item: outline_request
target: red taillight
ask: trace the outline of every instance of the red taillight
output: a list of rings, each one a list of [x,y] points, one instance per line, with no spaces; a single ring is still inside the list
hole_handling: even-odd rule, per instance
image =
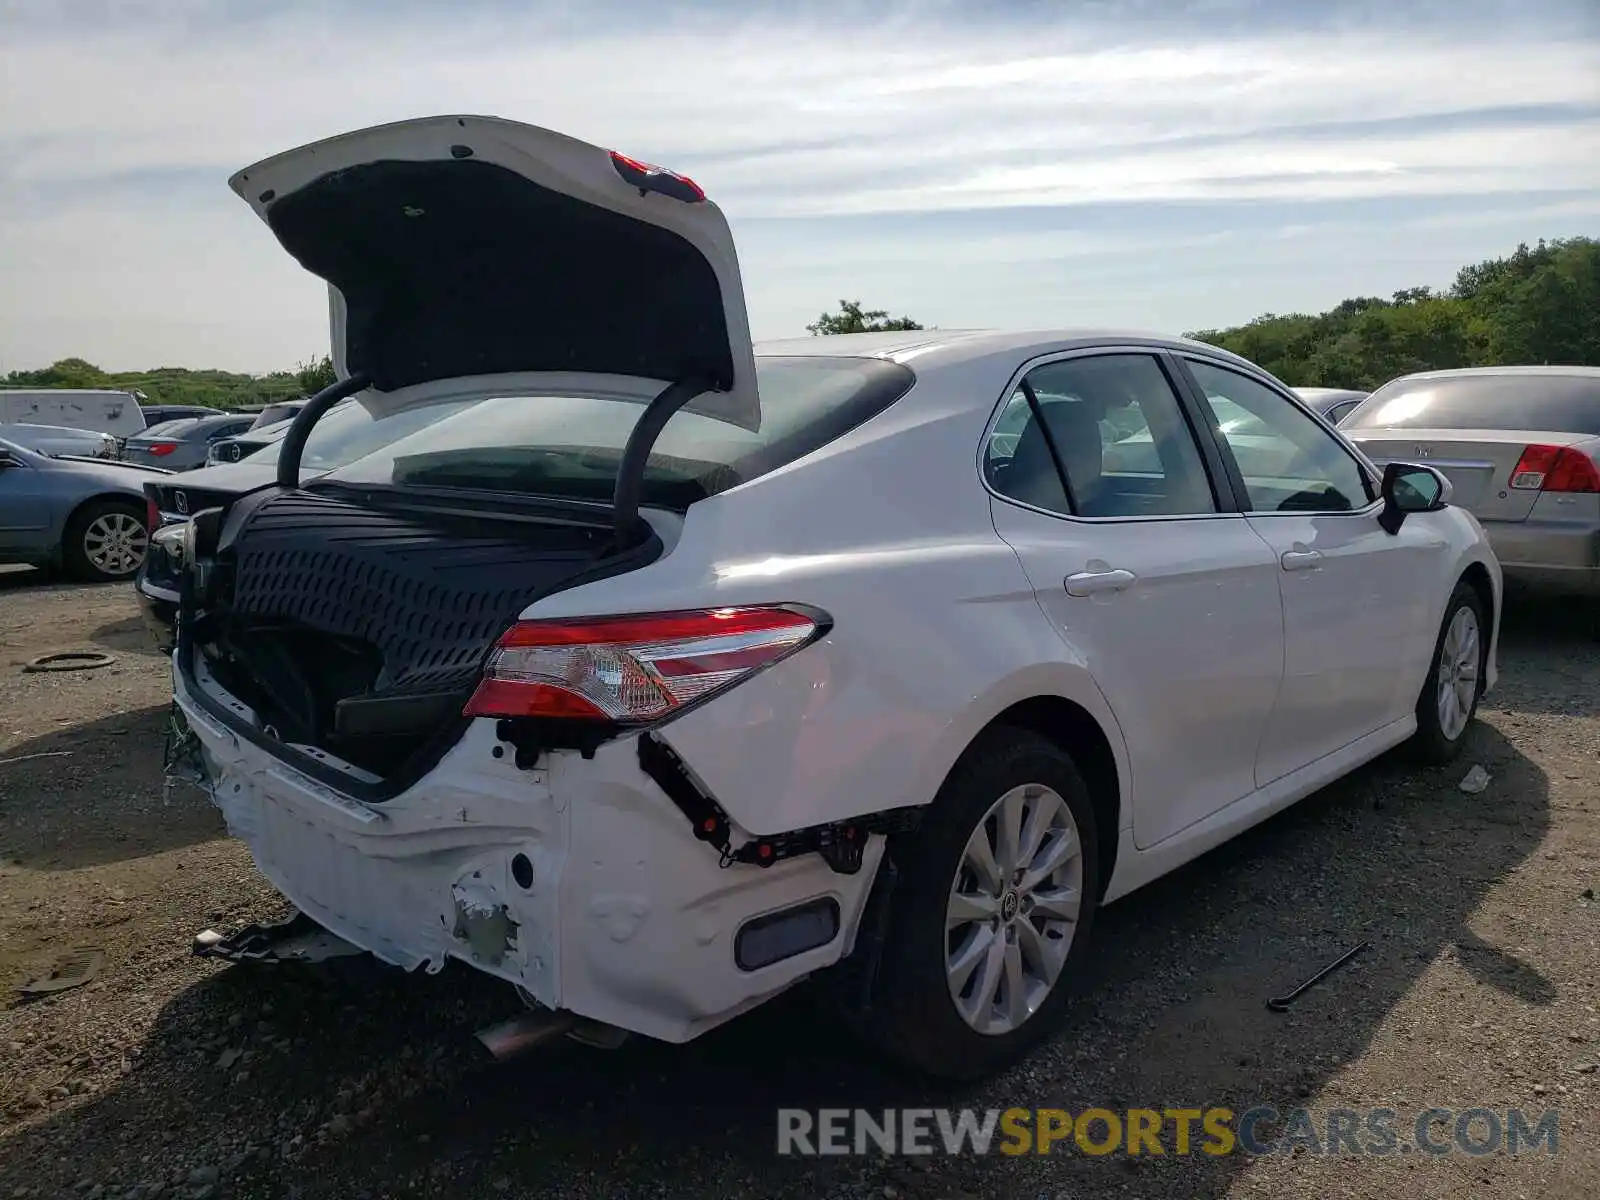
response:
[[[149,453],[156,456],[164,456],[170,454],[178,448],[177,442],[156,442],[147,447]]]
[[[1600,493],[1600,472],[1589,456],[1570,447],[1546,445],[1531,445],[1526,447],[1512,471],[1509,484],[1512,489],[1568,493]]]
[[[153,533],[161,526],[161,514],[156,499],[147,497],[146,517],[147,521],[147,533]]]
[[[485,667],[484,677],[463,711],[469,717],[539,717],[636,723],[656,720],[684,706],[732,686],[810,643],[825,627],[825,618],[812,611],[790,606],[760,606],[629,616],[518,622],[500,640]]]
[[[704,190],[691,179],[657,166],[611,151],[610,157],[616,171],[626,182],[642,191],[662,193],[688,203],[704,202],[705,198]]]

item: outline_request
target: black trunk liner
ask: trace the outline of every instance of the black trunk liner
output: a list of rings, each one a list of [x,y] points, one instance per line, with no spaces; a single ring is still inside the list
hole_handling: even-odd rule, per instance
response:
[[[457,717],[493,644],[533,599],[594,572],[609,541],[609,529],[468,516],[445,516],[371,507],[326,494],[292,491],[267,497],[250,511],[228,541],[228,580],[215,608],[219,680],[253,705],[286,741],[309,741],[385,777],[445,720]],[[415,697],[420,703],[387,705],[389,727],[341,730],[340,700]]]

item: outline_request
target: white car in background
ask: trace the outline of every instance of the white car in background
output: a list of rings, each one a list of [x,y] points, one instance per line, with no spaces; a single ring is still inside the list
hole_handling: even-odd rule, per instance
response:
[[[114,460],[118,457],[119,445],[117,439],[110,434],[68,427],[22,424],[0,424],[0,439],[44,455],[56,457],[78,457]]]
[[[1094,912],[1407,740],[1434,762],[1454,756],[1495,670],[1502,579],[1481,530],[1432,468],[1395,466],[1381,479],[1338,433],[1252,364],[1204,344],[1135,334],[910,332],[751,345],[734,245],[722,214],[690,180],[545,130],[485,118],[448,116],[359,131],[242,170],[232,182],[296,259],[331,281],[336,385],[312,401],[277,458],[278,483],[158,535],[187,573],[173,680],[213,797],[266,876],[314,922],[389,963],[433,971],[456,959],[516,985],[534,1022],[592,1040],[621,1031],[682,1043],[830,967],[855,979],[856,1016],[881,1046],[924,1071],[963,1078],[998,1069],[1053,1029],[1087,952]],[[427,427],[302,482],[296,436],[345,394],[374,414],[434,410]],[[1149,431],[1154,465],[1108,470],[1105,427]],[[1218,418],[1216,394],[1259,421],[1260,475]]]

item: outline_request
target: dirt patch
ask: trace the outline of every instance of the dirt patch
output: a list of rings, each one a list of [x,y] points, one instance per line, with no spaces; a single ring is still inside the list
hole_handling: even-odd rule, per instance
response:
[[[212,1197],[545,1196],[1018,1197],[1587,1196],[1600,1173],[1600,1074],[1600,648],[1588,613],[1524,600],[1508,620],[1501,687],[1460,766],[1424,772],[1389,757],[1105,912],[1069,1031],[1004,1077],[973,1089],[938,1089],[881,1069],[835,1033],[800,991],[685,1048],[639,1044],[608,1054],[567,1046],[499,1067],[484,1061],[469,1033],[511,1011],[504,988],[463,969],[415,979],[360,959],[336,969],[219,967],[188,954],[194,931],[278,916],[282,906],[199,794],[163,795],[160,766],[168,668],[144,643],[128,588],[84,588],[6,577],[0,584],[0,760],[0,820],[0,1004],[0,1197]],[[1558,1154],[1334,1157],[1301,1154],[1097,1158],[1063,1147],[1055,1155],[931,1161],[777,1158],[776,1107],[1089,1106],[1395,1108],[1402,1122],[1427,1107],[1560,1110]],[[71,945],[103,946],[108,958],[92,984],[44,1000],[15,1004],[15,986]],[[19,664],[42,652],[100,648],[119,655],[114,667],[59,676],[21,675]],[[1363,938],[1373,946],[1280,1017],[1263,1004]],[[1466,796],[1455,785],[1473,762],[1493,776],[1485,792]]]

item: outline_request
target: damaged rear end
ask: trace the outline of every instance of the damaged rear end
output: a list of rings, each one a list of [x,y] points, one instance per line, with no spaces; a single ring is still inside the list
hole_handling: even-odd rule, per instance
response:
[[[792,602],[538,620],[539,602],[582,585],[645,570],[673,554],[688,507],[808,451],[906,391],[910,373],[887,362],[804,372],[795,408],[811,415],[745,453],[763,422],[736,258],[725,220],[689,180],[550,132],[484,118],[450,117],[385,126],[306,147],[240,172],[233,182],[296,259],[329,282],[336,383],[305,406],[282,442],[276,483],[162,533],[163,548],[181,568],[174,693],[204,760],[212,796],[265,875],[319,926],[395,965],[436,971],[455,958],[510,981],[541,1008],[681,1042],[841,956],[881,851],[856,827],[806,831],[800,841],[746,839],[651,730],[811,645],[830,628],[827,613]],[[302,482],[301,453],[320,415],[347,398],[377,419],[427,411],[411,433]],[[735,861],[769,869],[730,873]]]

